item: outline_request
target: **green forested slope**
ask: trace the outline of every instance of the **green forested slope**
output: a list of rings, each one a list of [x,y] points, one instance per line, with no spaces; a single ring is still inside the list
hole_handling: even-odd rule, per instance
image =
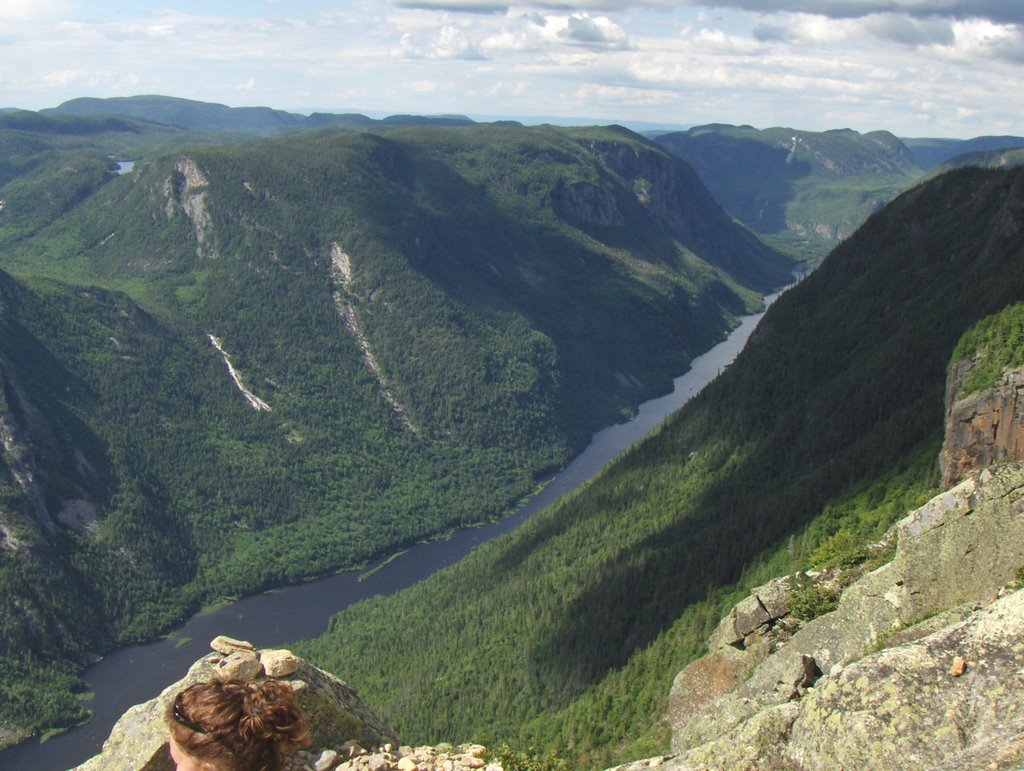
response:
[[[903,142],[923,169],[931,171],[961,155],[984,154],[1024,147],[1024,138],[1017,136],[1004,136],[982,136],[964,140],[960,139],[932,138],[901,138]]]
[[[1024,164],[1024,148],[1017,148],[970,152],[958,155],[934,168],[929,174],[934,175],[965,166],[977,166],[991,168],[1004,168]]]
[[[973,359],[970,371],[952,400],[957,400],[991,387],[1001,379],[1006,370],[1018,368],[1024,365],[1024,302],[1006,307],[1000,312],[984,319],[965,333],[955,347],[950,366]]]
[[[221,104],[157,95],[139,95],[127,97],[99,98],[78,98],[67,101],[57,107],[43,111],[45,115],[87,117],[128,116],[187,129],[193,132],[208,132],[245,134],[265,137],[329,125],[357,128],[420,125],[449,126],[464,126],[476,123],[465,116],[455,115],[422,116],[418,115],[394,115],[381,119],[373,119],[357,113],[314,113],[308,116],[265,107],[231,107]]]
[[[779,247],[804,259],[819,261],[834,245],[852,233],[867,217],[923,175],[908,149],[894,135],[880,130],[863,134],[850,130],[811,132],[782,127],[759,129],[748,126],[713,124],[658,136],[656,142],[692,164],[719,202],[735,217]]]
[[[173,448],[183,437],[165,437],[146,451],[141,439],[157,432],[158,421],[173,414],[195,421],[196,415],[181,414],[198,406],[195,384],[215,371],[125,299],[99,289],[79,290],[40,282],[33,291],[0,273],[0,500],[0,659],[6,671],[0,695],[0,719],[7,726],[34,728],[66,722],[83,714],[71,690],[76,681],[75,663],[115,642],[117,624],[140,619],[143,633],[172,620],[187,607],[187,597],[172,597],[172,587],[186,579],[196,562],[189,537],[169,509],[158,506],[164,490],[158,460],[169,461],[172,448],[179,459],[191,448]],[[102,534],[90,526],[97,511],[106,515]],[[66,517],[77,505],[85,517]]]
[[[103,116],[83,117],[72,115],[44,114],[28,111],[0,113],[0,249],[5,251],[71,211],[115,177],[115,160],[132,160],[156,156],[183,145],[222,144],[243,138],[222,134],[202,134],[126,117]]]
[[[13,207],[0,211],[0,228],[10,226],[0,252],[4,293],[0,355],[4,392],[0,522],[9,534],[0,545],[1,654],[16,674],[0,693],[0,719],[29,728],[72,719],[77,709],[66,693],[67,663],[90,651],[163,631],[203,603],[355,566],[386,550],[501,515],[598,428],[660,390],[788,274],[790,262],[732,223],[683,164],[624,129],[573,130],[476,127],[456,130],[402,129],[384,136],[326,131],[267,142],[190,150],[138,164],[129,176],[97,176],[98,187],[46,211],[28,229]],[[231,377],[224,354],[247,389],[270,410],[256,411]],[[8,187],[33,181],[37,166],[13,172]]]
[[[603,767],[611,760],[665,748],[657,725],[673,675],[701,651],[707,634],[730,603],[758,581],[804,566],[814,546],[841,528],[871,539],[923,499],[937,482],[936,457],[941,437],[946,364],[960,335],[977,321],[1024,297],[1024,173],[968,169],[945,175],[899,197],[833,252],[817,271],[775,303],[738,361],[661,429],[567,501],[535,516],[515,533],[480,548],[464,562],[395,597],[364,602],[336,616],[326,636],[300,645],[304,654],[350,681],[408,741],[483,739],[558,748],[577,758],[581,767]]]
[[[265,107],[250,107],[232,108],[221,104],[157,95],[143,95],[127,97],[101,98],[84,97],[73,99],[44,112],[49,115],[64,116],[130,116],[197,131],[225,131],[248,132],[268,136],[296,127],[304,121],[305,116]]]

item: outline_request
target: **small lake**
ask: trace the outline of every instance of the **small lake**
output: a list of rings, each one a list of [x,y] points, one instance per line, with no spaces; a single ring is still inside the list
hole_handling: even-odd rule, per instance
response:
[[[116,650],[85,671],[83,677],[94,697],[86,705],[95,712],[92,722],[41,743],[34,738],[0,753],[0,769],[33,769],[37,771],[58,771],[78,765],[99,752],[114,723],[131,706],[148,700],[182,677],[194,661],[210,652],[209,641],[220,634],[251,641],[258,647],[270,647],[323,634],[331,616],[358,601],[378,594],[387,595],[408,587],[466,556],[474,547],[515,529],[534,513],[587,482],[618,455],[648,434],[666,417],[680,408],[735,359],[764,313],[745,317],[728,338],[692,362],[690,371],[675,379],[673,393],[642,403],[634,420],[597,431],[587,448],[516,512],[491,525],[457,531],[447,540],[418,544],[389,561],[381,560],[362,571],[346,572],[312,582],[247,597],[208,613],[194,616],[172,637]]]

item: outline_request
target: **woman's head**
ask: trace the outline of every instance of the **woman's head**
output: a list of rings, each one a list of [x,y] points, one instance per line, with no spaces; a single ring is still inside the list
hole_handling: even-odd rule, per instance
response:
[[[283,753],[290,749],[308,745],[309,737],[305,719],[293,702],[294,693],[288,685],[276,681],[248,682],[232,680],[196,684],[182,691],[177,695],[167,715],[170,737],[171,756],[180,771],[276,771],[281,768]]]

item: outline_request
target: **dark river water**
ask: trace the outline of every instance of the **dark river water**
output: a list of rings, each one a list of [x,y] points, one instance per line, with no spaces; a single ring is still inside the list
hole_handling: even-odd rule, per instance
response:
[[[682,406],[735,359],[763,314],[746,316],[727,339],[692,362],[690,371],[675,379],[673,393],[642,403],[634,420],[605,428],[593,435],[590,445],[520,509],[492,525],[458,531],[446,540],[415,545],[372,573],[383,560],[362,571],[343,573],[316,581],[247,597],[212,611],[194,616],[172,637],[116,650],[85,671],[83,677],[94,697],[86,704],[95,714],[89,723],[41,743],[34,738],[0,753],[0,769],[46,771],[72,768],[99,752],[115,721],[131,706],[148,700],[183,676],[194,661],[210,652],[209,641],[221,634],[251,641],[258,647],[271,647],[325,633],[329,617],[353,603],[370,596],[390,594],[410,586],[466,556],[476,546],[515,529],[531,515],[589,480],[615,457],[651,432],[663,419]]]

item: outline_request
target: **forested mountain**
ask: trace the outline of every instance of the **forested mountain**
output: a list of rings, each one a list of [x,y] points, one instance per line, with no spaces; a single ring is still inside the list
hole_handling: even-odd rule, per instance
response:
[[[0,112],[0,250],[26,238],[69,212],[113,178],[119,160],[135,160],[153,157],[185,145],[193,146],[230,141],[222,134],[202,134],[135,119],[108,115],[88,117],[39,113],[28,111]]]
[[[186,129],[201,131],[238,131],[270,136],[298,126],[303,122],[305,116],[267,107],[249,107],[233,108],[225,105],[157,95],[104,98],[85,97],[73,99],[44,112],[51,114],[86,116],[103,116],[118,115],[129,116]]]
[[[882,130],[863,134],[850,130],[811,132],[781,127],[759,130],[749,126],[713,124],[658,136],[655,141],[692,165],[718,201],[736,218],[780,248],[807,260],[820,259],[839,241],[851,234],[867,217],[923,175],[908,149],[893,135]]]
[[[140,127],[129,121],[13,116],[37,127],[9,127],[0,139],[27,149],[9,156],[0,194],[0,266],[16,275],[0,274],[0,438],[0,619],[0,657],[6,673],[0,723],[33,729],[78,718],[73,665],[117,643],[160,633],[201,604],[362,564],[389,549],[499,516],[578,449],[592,431],[667,388],[693,357],[721,338],[739,315],[760,306],[760,293],[787,282],[792,263],[731,221],[686,165],[627,130],[490,127],[391,129],[385,136],[327,129],[267,141],[183,150],[137,163],[130,174],[111,173],[102,143]],[[92,120],[105,122],[94,144],[81,139]]]
[[[1024,137],[1010,136],[983,136],[965,140],[938,138],[906,138],[902,140],[909,150],[918,164],[925,170],[931,170],[944,164],[959,156],[972,154],[1024,148]]]
[[[1024,147],[971,152],[956,156],[933,168],[929,175],[937,175],[953,169],[968,166],[975,166],[991,168],[1002,168],[1024,164]]]
[[[449,126],[470,126],[475,122],[464,116],[453,115],[435,116],[397,115],[381,119],[373,119],[357,113],[314,113],[308,116],[267,107],[229,107],[225,105],[158,95],[105,98],[76,98],[44,112],[49,115],[84,116],[128,116],[192,131],[205,132],[235,132],[268,137],[291,131],[304,130],[328,125],[360,128],[420,125]]]
[[[185,129],[143,119],[105,114],[89,116],[18,110],[0,113],[0,140],[5,164],[24,165],[28,159],[21,157],[26,150],[31,157],[44,150],[63,151],[88,149],[105,153],[112,160],[134,160],[153,157],[185,145],[191,146],[235,143],[257,140],[253,134],[212,131],[205,132]]]
[[[923,503],[938,483],[937,457],[942,436],[946,369],[958,340],[973,324],[1024,298],[1024,172],[969,169],[948,173],[898,197],[834,250],[817,271],[777,300],[736,362],[648,440],[637,446],[571,498],[536,515],[516,532],[477,549],[467,560],[398,595],[361,603],[336,616],[326,636],[301,645],[304,655],[346,678],[409,744],[453,737],[561,750],[580,767],[595,768],[668,749],[667,729],[661,721],[673,675],[701,653],[713,625],[751,586],[810,565],[815,547],[873,541],[910,509]]]

